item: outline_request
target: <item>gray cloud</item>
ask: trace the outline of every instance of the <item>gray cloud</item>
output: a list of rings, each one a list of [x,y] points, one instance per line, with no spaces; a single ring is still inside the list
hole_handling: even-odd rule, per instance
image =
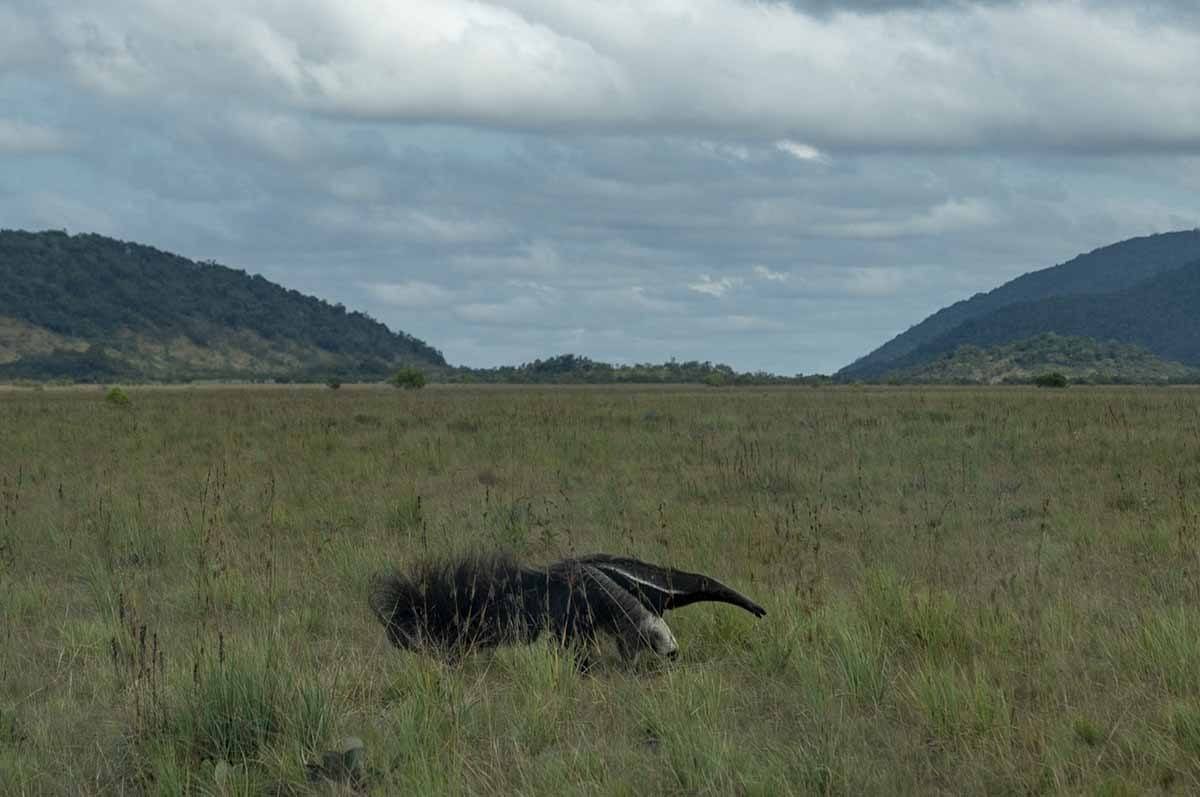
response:
[[[1200,224],[1200,83],[1200,30],[1184,6],[1158,5],[1133,14],[1109,3],[859,3],[773,6],[732,0],[633,4],[538,0],[365,6],[308,0],[283,10],[225,2],[196,8],[118,0],[112,4],[19,3],[0,9],[0,44],[20,38],[20,50],[0,48],[0,215],[6,226],[93,230],[225,262],[357,308],[430,341],[455,361],[485,366],[571,351],[614,360],[710,359],[783,372],[834,370],[950,301],[1121,237]]]
[[[896,13],[933,12],[953,10],[961,11],[979,7],[1001,8],[1019,6],[1029,0],[766,0],[787,5],[803,13],[819,16],[831,16],[839,14],[859,14],[872,15]],[[1124,0],[1081,0],[1083,5],[1090,8],[1107,9],[1119,9],[1131,12],[1141,18],[1176,21],[1193,20],[1200,16],[1200,10],[1192,0],[1143,0],[1133,5]]]
[[[581,0],[511,0],[362,5],[316,0],[284,6],[248,6],[231,0],[196,6],[119,0],[100,6],[67,1],[8,13],[13,27],[34,38],[48,65],[98,94],[152,104],[208,101],[240,108],[230,121],[246,138],[286,159],[309,154],[287,112],[410,123],[441,123],[545,131],[665,132],[791,140],[823,150],[979,150],[1196,151],[1200,132],[1200,31],[1182,23],[1186,6],[1160,2],[1136,13],[1117,3],[816,2],[797,5],[721,0],[595,4]],[[833,13],[844,8],[877,13]]]
[[[0,153],[18,154],[23,153],[40,153],[61,151],[69,148],[71,137],[63,132],[54,128],[0,117]]]

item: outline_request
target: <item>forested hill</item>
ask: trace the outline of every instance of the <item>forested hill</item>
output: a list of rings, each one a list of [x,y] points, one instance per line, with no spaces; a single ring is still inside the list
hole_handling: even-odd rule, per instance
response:
[[[1122,291],[1162,273],[1175,270],[1200,259],[1200,229],[1135,238],[1100,248],[1053,267],[1025,274],[987,293],[982,293],[944,308],[839,372],[837,377],[845,379],[873,379],[899,367],[910,367],[916,362],[912,354],[939,338],[949,335],[960,326],[977,320],[980,327],[990,315],[1006,307],[1058,297],[1110,294]],[[1090,332],[1076,326],[1071,329],[1041,326],[1025,328],[1019,337],[1044,332],[1093,336]],[[933,346],[934,350],[941,352],[948,350],[943,346]],[[968,342],[965,335],[959,335],[959,343]],[[1004,336],[1003,341],[1016,340]],[[1121,336],[1117,340],[1133,340]]]
[[[1161,358],[1191,366],[1200,366],[1200,259],[1190,265],[1158,275],[1127,289],[1111,293],[1061,296],[1009,305],[982,317],[968,321],[894,361],[893,368],[911,368],[964,346],[991,347],[1047,333],[1088,338],[1098,341],[1116,341],[1141,347]]]
[[[256,275],[212,263],[199,263],[147,246],[94,235],[0,230],[0,378],[131,378],[172,380],[192,378],[300,378],[328,375],[368,378],[383,377],[398,365],[445,366],[441,352],[408,334],[394,332],[370,317],[282,287]]]

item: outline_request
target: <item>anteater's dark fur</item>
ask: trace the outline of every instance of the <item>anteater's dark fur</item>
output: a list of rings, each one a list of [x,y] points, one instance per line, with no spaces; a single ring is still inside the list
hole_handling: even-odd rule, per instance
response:
[[[371,597],[371,606],[386,628],[390,642],[401,648],[431,647],[455,656],[469,649],[532,642],[546,629],[562,641],[591,640],[606,618],[598,615],[588,602],[577,567],[567,562],[540,568],[523,567],[507,555],[474,555],[456,560],[426,561],[406,575],[395,572],[377,581]]]
[[[371,597],[371,605],[395,645],[402,648],[432,648],[456,658],[468,649],[534,641],[543,631],[549,631],[563,644],[592,642],[599,631],[613,636],[626,657],[646,648],[666,657],[675,656],[678,644],[662,617],[663,612],[701,601],[727,602],[761,617],[766,611],[747,597],[708,576],[647,563],[632,558],[598,554],[568,559],[543,567],[525,567],[503,553],[421,563],[408,576],[397,572],[377,581]]]

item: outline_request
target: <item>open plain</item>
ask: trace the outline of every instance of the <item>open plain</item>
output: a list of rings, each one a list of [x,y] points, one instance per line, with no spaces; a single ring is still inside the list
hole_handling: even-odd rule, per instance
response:
[[[346,735],[364,740],[360,788],[379,794],[1122,794],[1200,791],[1200,392],[1191,389],[621,388],[430,388],[127,388],[128,402],[107,401],[102,388],[0,392],[0,791],[6,794],[288,794],[353,788],[310,779],[310,765]],[[600,550],[713,574],[767,607],[762,621],[727,605],[701,604],[667,615],[681,646],[679,660],[624,663],[608,648],[587,675],[551,643],[479,653],[454,666],[390,648],[366,601],[371,575],[429,554],[500,548],[537,563]]]

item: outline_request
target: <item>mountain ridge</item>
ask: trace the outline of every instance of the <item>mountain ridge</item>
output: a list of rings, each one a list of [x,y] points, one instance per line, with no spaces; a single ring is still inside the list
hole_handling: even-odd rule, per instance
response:
[[[1055,266],[1025,273],[991,290],[947,306],[837,372],[837,378],[844,380],[881,378],[887,371],[912,366],[912,353],[964,324],[984,318],[1006,307],[1058,297],[1117,293],[1161,273],[1171,271],[1200,259],[1200,228],[1137,237],[1099,247]],[[1056,329],[1041,329],[1037,332],[1053,331],[1062,334],[1076,334]]]
[[[965,345],[981,347],[997,346],[1049,332],[1063,336],[1086,337],[1101,341],[1118,341],[1139,346],[1164,359],[1192,366],[1200,366],[1200,265],[1198,259],[1184,267],[1158,274],[1125,290],[1110,293],[1052,297],[1036,301],[1011,304],[981,317],[969,320],[891,363],[894,369],[907,368]]]

